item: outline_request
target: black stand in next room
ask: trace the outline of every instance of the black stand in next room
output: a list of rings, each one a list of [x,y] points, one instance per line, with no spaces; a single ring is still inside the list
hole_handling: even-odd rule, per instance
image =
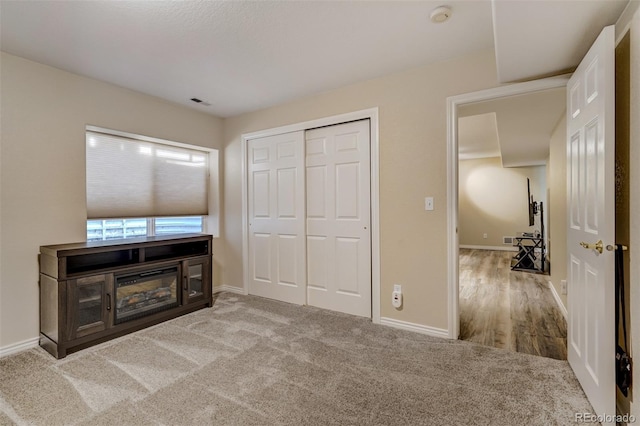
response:
[[[524,232],[515,237],[515,244],[518,248],[516,255],[512,258],[511,265],[511,270],[539,273],[549,273],[546,258],[545,231],[544,224],[544,211],[543,202],[536,202],[531,195],[529,178],[527,179],[529,218],[529,226],[534,226],[536,214],[540,216],[540,229],[533,232]]]

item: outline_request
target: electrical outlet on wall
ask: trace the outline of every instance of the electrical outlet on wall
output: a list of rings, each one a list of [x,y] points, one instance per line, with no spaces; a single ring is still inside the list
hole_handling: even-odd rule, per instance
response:
[[[403,299],[401,288],[401,285],[395,283],[394,288],[392,295],[392,306],[396,308],[396,309],[400,309],[402,307]]]
[[[488,238],[488,234],[486,233],[483,234],[483,239],[487,239]]]

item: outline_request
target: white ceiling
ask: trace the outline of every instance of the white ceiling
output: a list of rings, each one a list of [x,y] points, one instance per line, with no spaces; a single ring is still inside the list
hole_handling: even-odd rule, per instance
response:
[[[612,0],[600,1],[582,0],[566,1],[550,0],[528,1],[501,1],[493,1],[495,47],[498,78],[501,83],[528,80],[539,77],[561,74],[568,71],[572,72],[598,36],[603,27],[615,23],[627,4],[629,0]]]
[[[494,25],[490,0],[460,1],[423,0],[418,1],[105,1],[0,1],[1,50],[12,54],[193,107],[224,118],[405,69],[457,57],[476,51],[494,48],[494,31],[499,74],[502,78],[523,79],[575,66],[604,23],[613,23],[627,0],[572,1],[496,0]],[[451,19],[443,24],[432,24],[429,19],[430,10],[445,3],[454,10]],[[208,102],[211,106],[198,105],[188,100],[194,96]],[[602,19],[591,15],[604,12]],[[555,57],[565,60],[559,65]]]
[[[458,117],[458,159],[463,160],[482,158],[498,157],[501,155],[497,124],[497,119],[495,111],[475,115]]]
[[[193,96],[213,104],[200,109],[221,116],[230,116],[431,62],[440,61],[482,49],[493,49],[491,6],[487,1],[454,2],[455,15],[447,25],[434,25],[428,19],[430,11],[441,4],[440,0],[412,2],[245,1],[163,2],[98,1],[2,2],[2,50],[40,62],[189,105]]]
[[[566,106],[566,88],[559,88],[464,105],[458,109],[460,118],[458,122],[459,132],[459,151],[461,160],[501,155],[503,167],[514,167],[534,165],[544,165],[549,155],[549,143],[554,130],[565,112]],[[481,119],[493,113],[497,124],[494,128],[497,134],[492,135],[482,123]],[[489,155],[496,152],[495,139],[499,141],[498,155]]]

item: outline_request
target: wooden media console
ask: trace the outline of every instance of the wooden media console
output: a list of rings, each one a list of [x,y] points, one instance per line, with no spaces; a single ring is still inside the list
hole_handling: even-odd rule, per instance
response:
[[[96,344],[176,317],[212,305],[212,283],[211,278],[212,236],[204,234],[182,234],[169,236],[139,238],[128,240],[89,242],[44,246],[40,246],[40,346],[57,358],[64,358],[67,354]]]

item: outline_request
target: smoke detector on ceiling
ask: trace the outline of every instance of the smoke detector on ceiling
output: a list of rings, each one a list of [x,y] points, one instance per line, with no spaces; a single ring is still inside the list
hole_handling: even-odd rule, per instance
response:
[[[441,6],[436,8],[431,12],[430,17],[431,21],[435,23],[442,23],[446,21],[450,18],[452,12],[450,7],[446,6]]]

